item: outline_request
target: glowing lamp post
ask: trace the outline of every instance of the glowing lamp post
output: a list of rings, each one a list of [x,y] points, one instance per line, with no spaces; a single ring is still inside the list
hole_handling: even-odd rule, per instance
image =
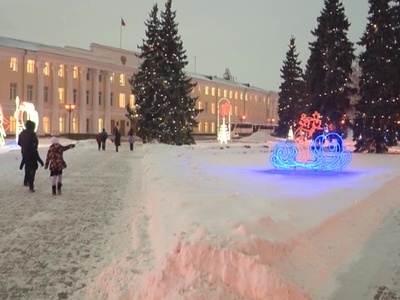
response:
[[[273,123],[274,125],[275,119],[273,118],[268,118],[268,122],[270,126],[270,134],[271,134],[273,127]]]
[[[75,107],[75,105],[73,104],[67,104],[66,103],[65,108],[68,112],[69,114],[69,133],[70,135],[71,127],[71,112],[74,111]]]

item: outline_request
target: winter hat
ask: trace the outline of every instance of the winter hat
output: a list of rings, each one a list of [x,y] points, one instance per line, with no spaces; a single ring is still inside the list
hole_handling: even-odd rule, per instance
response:
[[[55,144],[59,143],[59,141],[57,137],[53,136],[52,138],[51,136],[51,144]]]

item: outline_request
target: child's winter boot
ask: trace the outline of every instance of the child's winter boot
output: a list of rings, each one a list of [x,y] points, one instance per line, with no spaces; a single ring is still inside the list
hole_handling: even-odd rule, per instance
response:
[[[58,183],[57,186],[58,193],[60,196],[61,192],[62,183]]]
[[[53,185],[52,188],[52,194],[54,195],[58,194],[56,192],[56,185]]]

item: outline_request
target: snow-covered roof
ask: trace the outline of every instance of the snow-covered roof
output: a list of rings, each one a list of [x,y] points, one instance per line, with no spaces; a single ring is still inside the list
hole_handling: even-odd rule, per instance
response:
[[[20,40],[6,37],[1,37],[0,35],[0,46],[6,46],[16,48],[33,51],[38,51],[41,45],[41,44],[25,41]]]
[[[250,85],[252,84],[247,83],[243,83],[235,81],[225,80],[227,79],[216,77],[218,76],[213,76],[196,73],[188,72],[186,72],[186,75],[194,80],[199,79],[203,81],[207,81],[219,83],[236,87],[246,88],[250,88],[253,90],[257,90],[263,92],[269,92],[269,91]]]

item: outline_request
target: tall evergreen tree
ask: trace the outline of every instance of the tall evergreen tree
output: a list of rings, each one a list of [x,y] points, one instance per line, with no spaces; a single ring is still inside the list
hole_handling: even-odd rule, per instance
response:
[[[395,17],[393,13],[393,9],[390,5],[391,0],[369,0],[369,10],[368,23],[359,44],[365,47],[365,51],[360,54],[360,65],[362,73],[360,80],[360,94],[361,98],[357,106],[358,114],[355,120],[354,133],[353,139],[357,140],[356,145],[356,152],[369,152],[384,153],[388,151],[388,147],[396,145],[398,136],[399,104],[399,84],[396,80],[399,66],[396,62],[396,40],[394,27]]]
[[[190,93],[195,85],[185,73],[184,68],[188,63],[180,36],[178,34],[178,25],[175,20],[176,16],[176,11],[172,11],[172,0],[167,0],[165,6],[165,11],[161,12],[161,21],[159,34],[161,38],[161,51],[164,59],[160,62],[161,74],[162,81],[156,96],[157,105],[159,105],[163,113],[160,120],[160,131],[159,140],[164,143],[177,145],[188,144],[194,144],[195,142],[192,136],[193,128],[197,123],[195,119],[197,115],[195,108],[196,98],[191,98]]]
[[[162,83],[161,74],[162,74],[161,65],[163,58],[160,35],[160,23],[158,15],[158,7],[156,3],[150,12],[149,19],[145,22],[146,28],[146,40],[143,40],[143,44],[137,47],[141,50],[141,54],[137,57],[141,60],[138,73],[134,74],[130,81],[132,91],[135,96],[135,108],[127,107],[127,115],[132,116],[137,115],[137,134],[145,142],[151,141],[158,138],[160,133],[159,129],[162,118],[161,104],[155,100],[158,92]]]
[[[281,68],[281,77],[283,81],[280,86],[278,112],[279,119],[276,131],[277,135],[281,137],[286,137],[288,133],[290,126],[294,125],[300,117],[301,113],[307,112],[308,108],[305,99],[305,85],[303,76],[303,72],[300,66],[301,62],[297,60],[299,55],[296,51],[295,38],[291,37],[289,45],[289,49],[286,53],[286,57]]]
[[[351,95],[355,93],[355,89],[351,87],[352,61],[355,60],[353,43],[348,40],[347,34],[350,24],[345,14],[343,4],[338,0],[325,0],[323,9],[320,16],[317,18],[318,26],[311,32],[317,39],[313,42],[309,43],[310,56],[307,62],[305,74],[307,89],[307,93],[310,101],[309,112],[319,111],[325,122],[330,122],[336,129],[336,131],[341,131],[341,122],[349,107]]]

